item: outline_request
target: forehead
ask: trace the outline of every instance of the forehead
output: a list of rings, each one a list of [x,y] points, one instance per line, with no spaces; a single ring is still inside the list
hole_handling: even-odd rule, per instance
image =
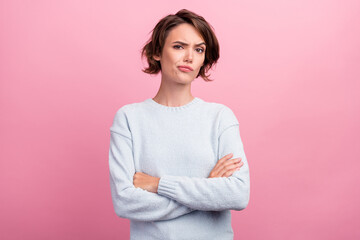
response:
[[[183,23],[171,29],[166,39],[166,42],[172,42],[177,40],[181,40],[189,43],[193,43],[192,42],[196,44],[204,40],[200,33],[199,33],[197,29],[190,24],[186,23]]]

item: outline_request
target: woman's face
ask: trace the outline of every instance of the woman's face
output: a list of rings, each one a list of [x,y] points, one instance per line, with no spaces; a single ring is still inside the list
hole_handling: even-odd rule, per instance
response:
[[[161,66],[162,78],[166,81],[173,81],[186,84],[192,82],[198,74],[202,65],[203,65],[205,57],[205,48],[206,50],[205,42],[200,33],[191,25],[187,23],[183,23],[173,28],[169,33],[165,41],[161,56],[154,56],[154,60],[160,61]],[[190,69],[184,68],[189,67]]]

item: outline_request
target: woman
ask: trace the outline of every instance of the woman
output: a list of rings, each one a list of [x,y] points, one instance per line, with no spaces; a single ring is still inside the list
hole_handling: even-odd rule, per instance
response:
[[[219,46],[215,34],[204,18],[190,11],[184,9],[173,15],[169,15],[160,20],[153,30],[152,36],[141,52],[147,58],[149,67],[142,71],[151,74],[161,73],[161,85],[155,97],[149,98],[142,102],[124,105],[116,113],[111,128],[109,159],[111,192],[114,208],[117,216],[131,220],[130,239],[233,239],[230,210],[243,210],[248,205],[250,190],[249,169],[239,131],[239,122],[230,108],[220,103],[207,102],[191,94],[191,82],[200,75],[205,81],[210,81],[206,73],[219,58]]]

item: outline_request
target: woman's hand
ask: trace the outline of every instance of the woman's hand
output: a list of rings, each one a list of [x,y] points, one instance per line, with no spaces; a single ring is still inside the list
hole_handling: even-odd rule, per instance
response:
[[[145,190],[150,192],[157,193],[157,191],[159,183],[160,178],[154,177],[141,172],[136,172],[133,177],[133,183],[135,187],[139,187]]]
[[[227,177],[231,176],[234,172],[238,170],[243,166],[243,162],[240,161],[243,159],[239,158],[236,158],[232,159],[230,158],[234,155],[231,153],[227,155],[226,155],[217,162],[217,163],[210,173],[208,178],[223,177]],[[232,160],[227,160],[230,159]]]

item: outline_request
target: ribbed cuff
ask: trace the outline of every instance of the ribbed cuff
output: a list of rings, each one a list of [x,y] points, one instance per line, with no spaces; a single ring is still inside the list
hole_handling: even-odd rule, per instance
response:
[[[175,176],[164,176],[160,178],[160,179],[158,187],[158,194],[161,195],[174,199],[176,198],[176,191],[178,183],[177,181],[177,177]]]

